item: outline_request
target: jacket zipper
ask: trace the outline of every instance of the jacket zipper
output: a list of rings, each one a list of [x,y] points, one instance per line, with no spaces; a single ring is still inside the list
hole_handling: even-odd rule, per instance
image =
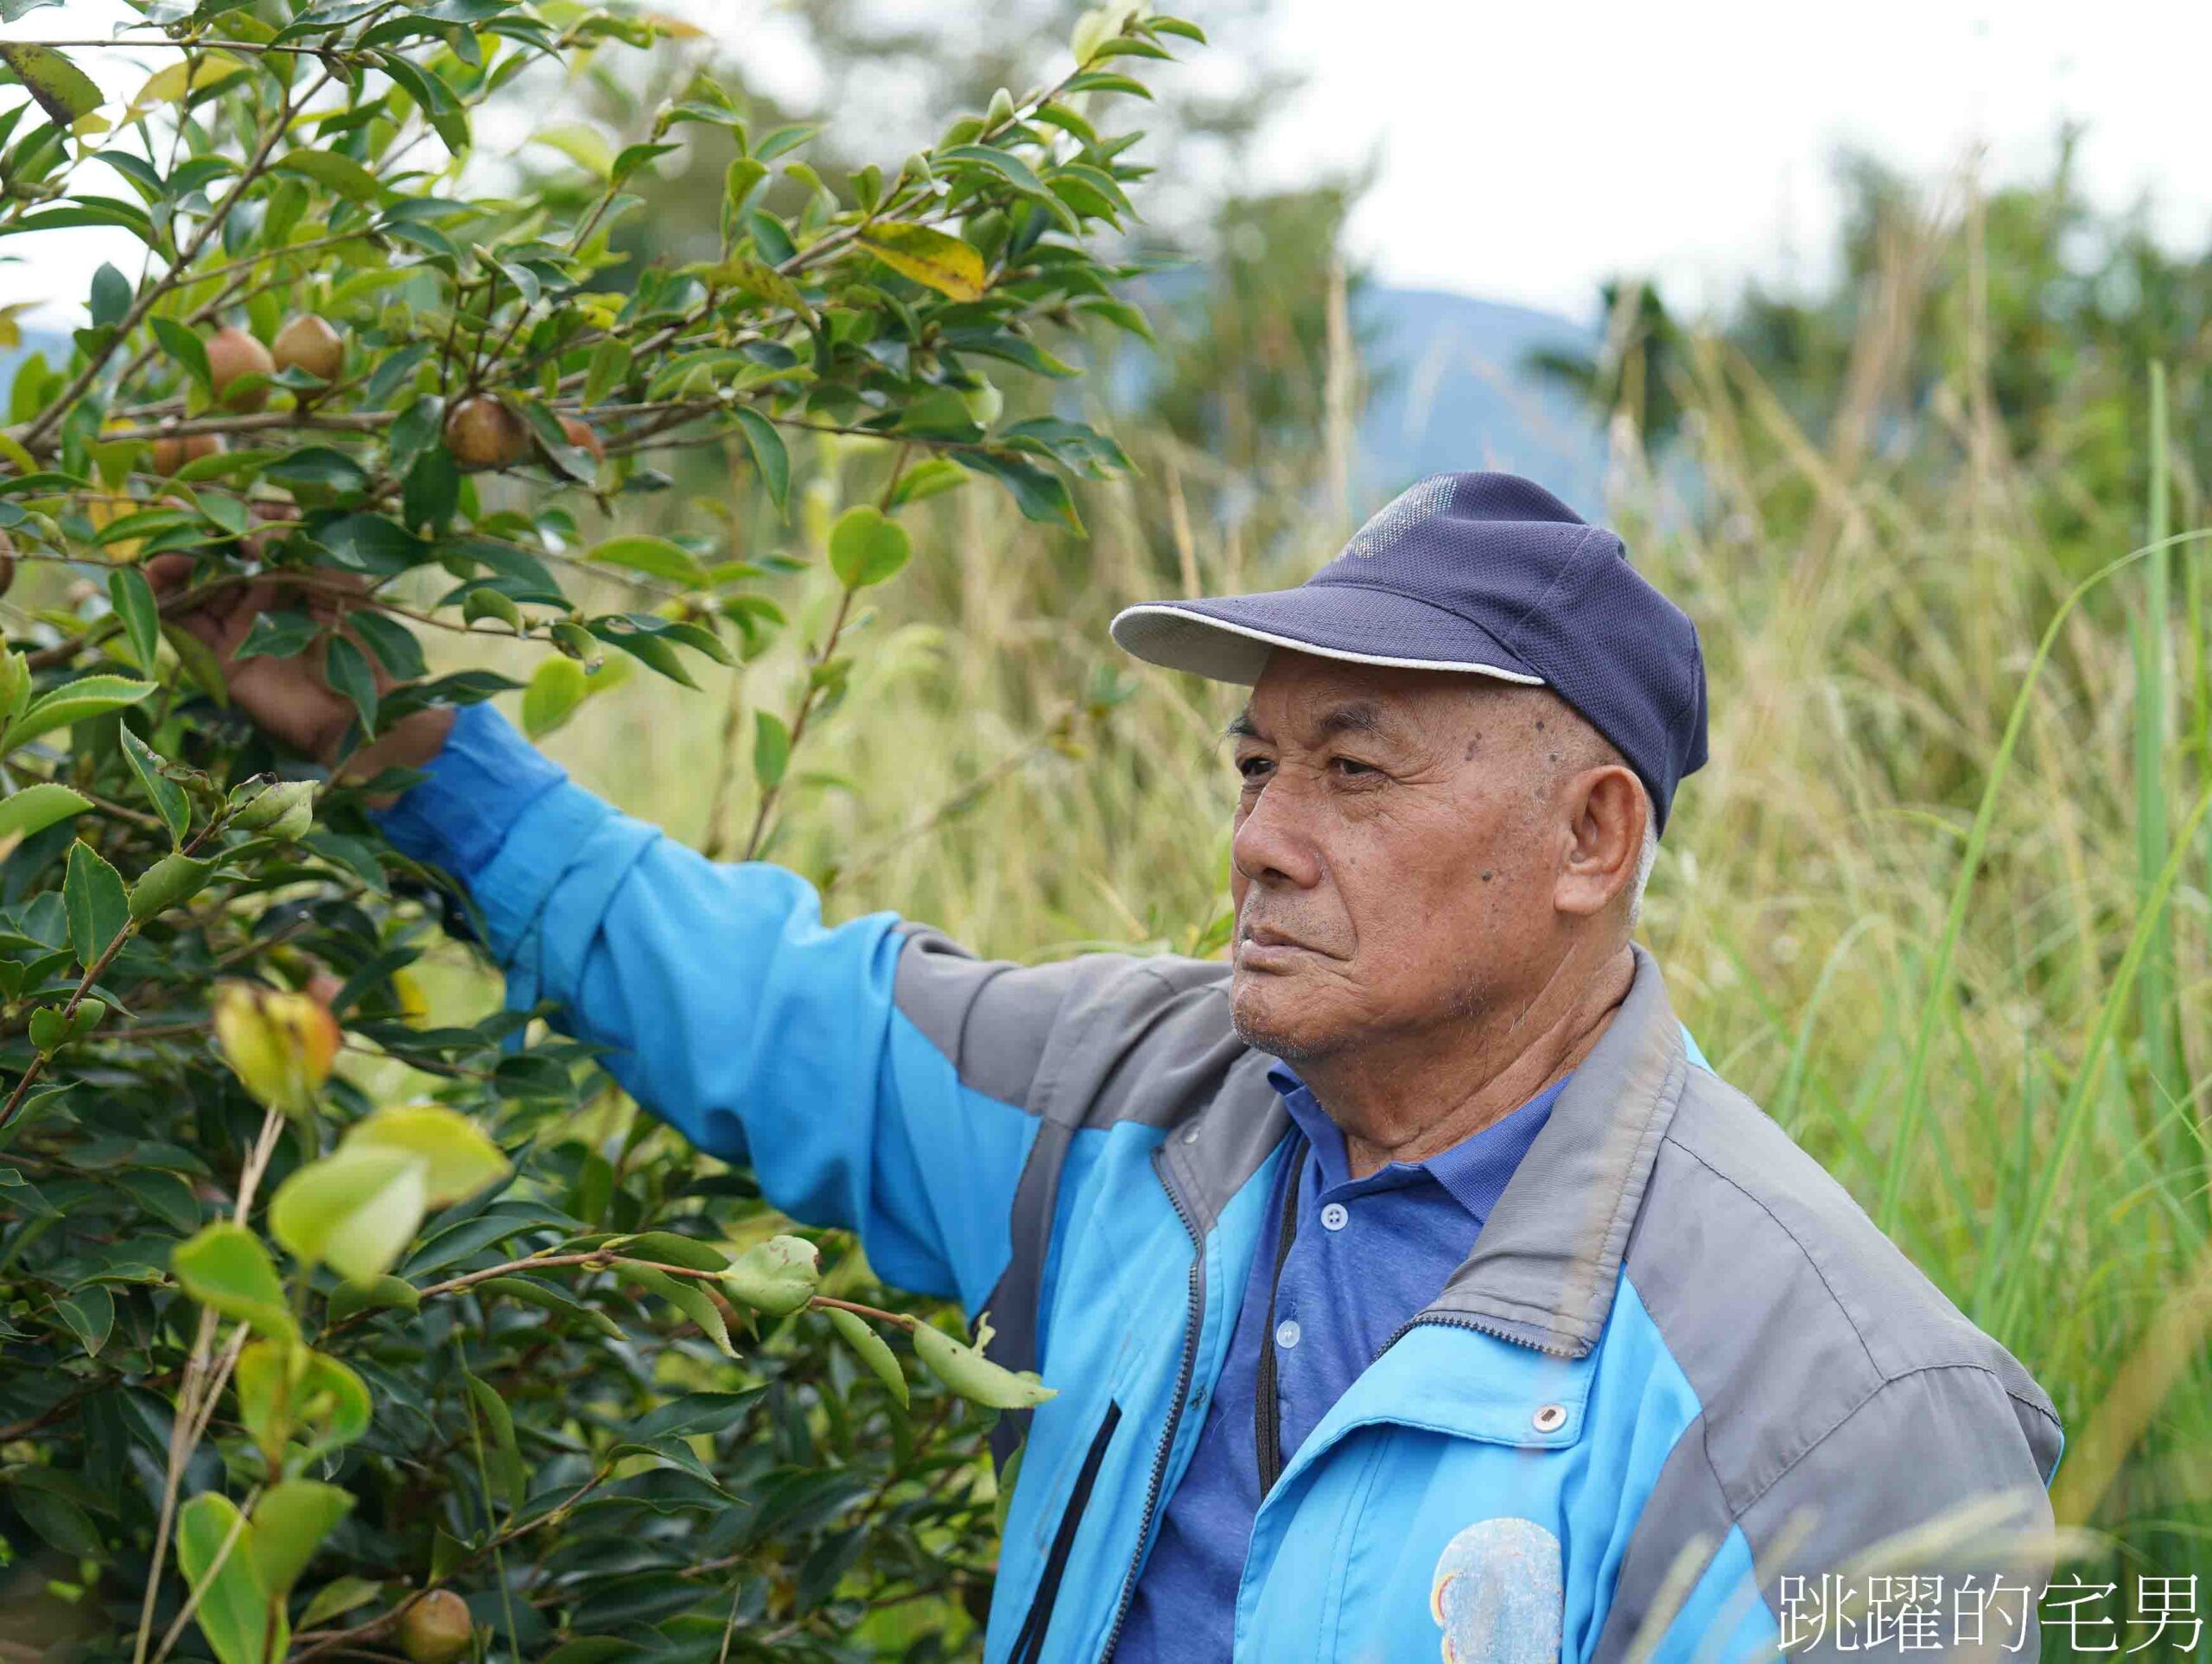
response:
[[[1185,1339],[1171,1410],[1150,1474],[1136,1544],[1105,1644],[1099,1656],[1099,1664],[1110,1664],[1132,1601],[1141,1565],[1164,1483],[1165,1475],[1194,1372],[1203,1303],[1204,1243],[1200,1232],[1163,1172],[1160,1176],[1170,1202],[1192,1242],[1193,1258],[1189,1275]]]
[[[1543,1354],[1570,1361],[1579,1355],[1573,1350],[1528,1339],[1525,1336],[1511,1333],[1473,1318],[1451,1313],[1427,1314],[1419,1312],[1391,1334],[1378,1350],[1370,1367],[1414,1327],[1426,1324],[1459,1327],[1474,1331]]]
[[[1068,1559],[1105,1452],[1122,1414],[1118,1402],[1111,1400],[1076,1478],[1028,1612],[1009,1655],[1009,1664],[1033,1664],[1040,1657]]]

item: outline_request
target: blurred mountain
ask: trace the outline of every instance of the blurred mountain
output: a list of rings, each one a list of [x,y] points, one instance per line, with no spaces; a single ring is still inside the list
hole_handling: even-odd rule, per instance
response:
[[[1374,390],[1360,428],[1358,498],[1380,502],[1415,478],[1446,470],[1497,469],[1523,474],[1541,483],[1588,518],[1601,512],[1605,464],[1604,435],[1575,392],[1531,371],[1530,357],[1540,351],[1587,355],[1597,345],[1597,333],[1554,314],[1441,291],[1371,286],[1357,295],[1355,324],[1366,346],[1365,369]]]

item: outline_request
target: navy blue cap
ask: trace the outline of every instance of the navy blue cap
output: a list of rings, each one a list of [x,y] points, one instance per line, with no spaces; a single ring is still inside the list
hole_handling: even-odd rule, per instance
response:
[[[1707,761],[1707,683],[1697,632],[1687,615],[1632,568],[1618,536],[1585,522],[1552,493],[1515,474],[1471,472],[1435,474],[1414,485],[1370,519],[1340,555],[1297,587],[1245,596],[1151,602],[1124,609],[1112,622],[1113,638],[1138,658],[1221,681],[1253,683],[1275,647],[1354,663],[1462,671],[1552,689],[1603,734],[1643,782],[1663,829],[1677,783]]]

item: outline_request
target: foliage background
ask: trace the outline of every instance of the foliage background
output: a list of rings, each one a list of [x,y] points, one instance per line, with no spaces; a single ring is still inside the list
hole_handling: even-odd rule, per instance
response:
[[[1683,318],[1629,274],[1615,288],[1600,354],[1550,366],[1586,394],[1612,441],[1609,505],[1641,563],[1700,619],[1714,683],[1713,764],[1688,786],[1660,855],[1643,930],[1706,1051],[1847,1183],[1938,1284],[2031,1365],[2068,1423],[2060,1513],[2103,1535],[2075,1569],[2092,1583],[2212,1571],[2211,1196],[2201,1102],[2212,1058],[2210,839],[2196,813],[2212,774],[2212,689],[2197,543],[2134,560],[2066,607],[2075,587],[2163,533],[2201,525],[2212,256],[2163,253],[2137,224],[2089,209],[2067,172],[1939,202],[1869,166],[1857,168],[1842,278],[1809,302],[1750,293],[1716,316]],[[1030,960],[1103,943],[1208,950],[1225,904],[1225,691],[1116,664],[1103,624],[1122,604],[1164,594],[1295,581],[1375,502],[1347,500],[1337,467],[1364,389],[1338,295],[1359,281],[1336,241],[1346,181],[1292,199],[1188,203],[1159,233],[1200,256],[1202,274],[1154,309],[1171,350],[1151,378],[1093,377],[1077,397],[1114,422],[1141,478],[1078,488],[1087,539],[1039,528],[973,490],[915,514],[916,561],[865,621],[871,648],[836,718],[810,738],[769,852],[823,883],[833,916],[888,907],[939,924],[980,949]],[[704,848],[741,848],[753,816],[750,711],[789,708],[836,593],[816,564],[797,575],[785,643],[695,695],[643,679],[587,705],[547,745],[586,784]],[[637,517],[663,531],[709,516],[760,548],[785,536],[717,476],[696,470]],[[825,6],[816,12],[853,62],[960,76],[970,60],[939,38],[876,41]],[[961,1649],[963,1596],[870,1618],[864,1645]],[[423,980],[440,1012],[489,1012],[497,993],[465,951],[423,938]],[[823,439],[790,547],[817,553],[841,473],[868,466],[842,441]],[[922,1487],[978,1499],[989,1489],[969,1441]],[[581,1142],[617,1153],[643,1122],[610,1097]],[[388,1067],[347,1064],[368,1097],[404,1089]],[[591,85],[616,117],[636,92]],[[645,1131],[646,1159],[680,1160]]]

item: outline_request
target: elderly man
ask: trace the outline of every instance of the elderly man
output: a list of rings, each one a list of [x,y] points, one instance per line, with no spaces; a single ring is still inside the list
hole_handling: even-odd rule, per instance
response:
[[[1706,758],[1706,677],[1691,622],[1630,568],[1620,541],[1522,479],[1460,473],[1416,485],[1303,586],[1273,594],[1133,607],[1113,632],[1139,657],[1252,689],[1235,722],[1234,949],[1227,963],[1101,955],[1033,969],[979,961],[938,934],[880,914],[825,929],[807,886],[771,865],[715,865],[584,792],[484,706],[419,715],[367,760],[420,764],[427,777],[383,813],[391,835],[470,887],[519,1007],[552,998],[637,1097],[715,1154],[753,1164],[768,1197],[802,1222],[854,1228],[886,1279],[994,1313],[1000,1362],[1039,1369],[1059,1394],[1001,1442],[1021,1450],[985,1652],[990,1661],[1613,1660],[2028,1644],[2061,1432],[2047,1399],[2011,1356],[1965,1320],[1770,1119],[1713,1074],[1671,1011],[1657,965],[1631,938],[1643,885],[1680,781]],[[346,710],[296,661],[238,664],[238,698],[282,735],[328,755]],[[1930,1521],[1910,1559],[1921,1584],[1853,1582],[1859,1556]],[[242,611],[199,626],[226,651],[246,628]],[[1899,1629],[1900,1588],[1936,1616]]]

